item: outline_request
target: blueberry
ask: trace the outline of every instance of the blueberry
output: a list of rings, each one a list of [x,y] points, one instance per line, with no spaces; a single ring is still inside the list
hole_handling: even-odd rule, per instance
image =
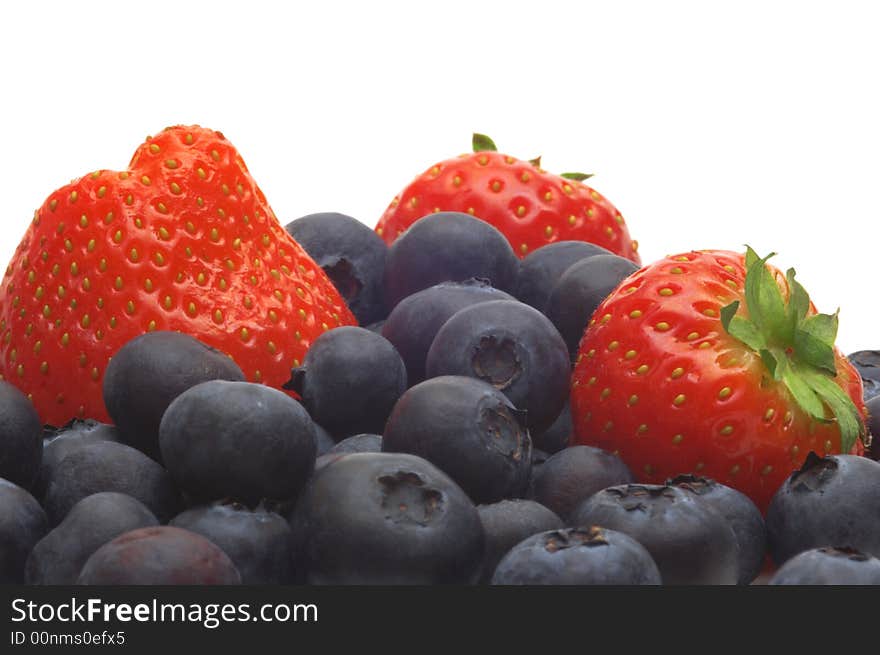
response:
[[[462,281],[471,278],[484,278],[494,287],[507,291],[513,289],[520,263],[505,236],[493,226],[465,213],[451,212],[438,212],[426,216],[413,223],[389,248],[384,275],[385,296],[389,309],[411,294],[444,281]]]
[[[621,281],[639,269],[631,260],[610,254],[593,256],[575,263],[562,274],[553,288],[546,306],[545,313],[557,328],[565,341],[573,360],[577,355],[579,343],[590,319],[598,306]]]
[[[280,500],[292,499],[298,494],[313,469],[316,453],[314,423],[302,405],[281,391],[258,383],[212,380],[192,387],[175,398],[163,415],[159,432],[161,450],[169,471],[179,486],[194,498],[206,501],[231,498],[254,505],[264,498]]]
[[[333,329],[322,334],[312,343],[301,366],[293,369],[291,379],[283,387],[297,391],[312,418],[330,432],[337,440],[359,433],[381,433],[392,407],[407,387],[406,368],[400,356],[388,339],[362,328],[346,326]]]
[[[521,302],[510,300],[498,300],[475,304],[456,312],[437,332],[426,359],[426,374],[428,378],[446,375],[461,375],[481,379],[504,393],[517,408],[525,411],[529,431],[545,430],[559,414],[568,396],[571,371],[568,349],[553,324],[537,310]]]
[[[263,585],[288,584],[294,581],[293,536],[288,521],[270,507],[260,505],[253,509],[233,501],[219,501],[208,505],[191,508],[177,516],[168,524],[200,534],[222,549],[226,553],[241,575],[242,584]]]
[[[477,303],[501,299],[514,300],[513,296],[494,288],[484,281],[473,279],[462,282],[445,282],[420,291],[405,298],[392,310],[382,329],[382,335],[394,345],[405,363],[409,387],[425,380],[425,363],[429,349],[437,332],[447,320],[459,310]]]
[[[647,549],[627,534],[597,526],[558,529],[536,534],[513,547],[498,564],[491,581],[495,585],[661,585],[661,574]]]
[[[90,556],[105,543],[124,533],[138,528],[158,525],[158,520],[143,503],[128,495],[115,492],[100,492],[83,498],[72,507],[60,524],[38,542],[28,557],[25,572],[25,583],[33,585],[71,585],[75,583],[82,567]]]
[[[334,454],[341,453],[370,452],[382,452],[382,436],[377,434],[371,434],[365,433],[348,437],[334,446],[329,452]]]
[[[514,293],[516,298],[543,312],[546,306],[553,288],[560,277],[570,266],[577,262],[595,255],[612,253],[606,249],[591,243],[582,241],[558,241],[539,248],[531,252],[521,261]]]
[[[865,402],[875,397],[880,396],[880,350],[860,350],[852,353],[848,355],[848,359],[855,367],[861,376],[863,384],[863,397]]]
[[[875,460],[880,460],[880,394],[872,397],[865,402],[865,407],[867,411],[867,429],[870,436],[869,446],[866,449],[865,456]]]
[[[484,552],[485,538],[477,510],[462,490],[448,476],[422,458],[405,454],[375,453],[353,453],[344,455],[317,471],[300,498],[291,521],[298,543],[298,554],[304,564],[307,581],[312,584],[463,584],[476,582]]]
[[[520,495],[525,491],[531,464],[530,456],[531,444],[523,416],[501,392],[482,380],[461,376],[442,376],[427,380],[409,389],[396,404],[388,421],[383,437],[383,452],[409,453],[423,457],[442,470],[460,485],[475,503],[488,503]]]
[[[43,504],[49,517],[50,525],[57,526],[77,503],[86,497],[99,492],[112,491],[129,495],[146,505],[160,522],[166,522],[178,512],[180,496],[168,471],[155,461],[136,449],[120,443],[109,441],[96,441],[73,449],[58,462],[54,469],[52,477],[47,479],[46,493]]]
[[[153,331],[131,339],[115,353],[107,367],[103,383],[103,397],[106,408],[118,429],[122,441],[159,460],[161,456],[158,441],[158,429],[163,413],[174,398],[187,389],[201,382],[214,379],[245,380],[243,372],[228,356],[188,335],[170,331]]]
[[[32,403],[19,389],[8,382],[0,380],[0,477],[26,489],[31,489],[39,471],[43,446],[43,427],[38,414]]]
[[[880,463],[855,455],[830,455],[822,457],[810,452],[801,468],[792,473],[774,494],[768,507],[765,520],[770,554],[779,566],[800,552],[814,548],[828,546],[849,547],[880,558]]]
[[[701,501],[698,496],[668,485],[626,484],[607,488],[589,497],[574,510],[568,523],[578,526],[598,526],[626,533],[645,547],[654,559],[665,585],[735,585],[738,578],[738,553],[736,537],[730,523],[707,503]]]
[[[551,425],[544,430],[536,432],[531,432],[534,449],[542,450],[551,455],[562,450],[570,445],[574,431],[569,399],[567,397],[565,404]]]
[[[285,228],[325,272],[342,296],[361,325],[366,325],[382,319],[385,314],[383,298],[383,276],[388,249],[384,241],[374,231],[353,217],[341,213],[327,212],[307,215],[289,222]]]
[[[804,551],[785,562],[768,580],[768,585],[831,585],[840,586],[863,585],[880,585],[880,559],[849,548],[822,547]]]
[[[535,534],[563,528],[563,521],[553,512],[544,506],[534,501],[525,499],[509,499],[490,504],[479,505],[477,509],[486,537],[486,550],[483,564],[481,581],[485,583],[489,582],[498,564],[504,555],[517,544]]]
[[[569,446],[552,455],[539,467],[533,471],[530,489],[530,496],[540,503],[548,507],[566,521],[579,504],[590,496],[608,487],[636,482],[630,470],[620,457],[601,449],[584,445]]]
[[[118,431],[115,426],[90,419],[74,419],[63,426],[44,430],[43,451],[41,466],[33,489],[35,497],[44,499],[48,480],[53,479],[58,464],[67,454],[84,445],[101,441],[120,442]]]
[[[666,483],[699,496],[702,501],[707,503],[727,519],[733,528],[737,541],[739,570],[738,583],[742,585],[750,584],[760,573],[764,564],[766,552],[766,531],[763,516],[755,504],[747,496],[736,490],[711,479],[688,474],[677,476]]]
[[[79,575],[76,585],[123,585],[130,586],[153,585],[236,585],[241,583],[240,575],[228,556],[217,546],[204,537],[188,530],[166,525],[141,528],[126,532],[103,545],[88,558]]]
[[[0,584],[19,584],[23,582],[26,560],[31,550],[48,531],[48,523],[46,515],[39,503],[26,489],[0,477]]]

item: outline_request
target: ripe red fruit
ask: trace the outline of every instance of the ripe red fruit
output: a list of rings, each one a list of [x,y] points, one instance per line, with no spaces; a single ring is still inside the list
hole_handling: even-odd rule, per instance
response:
[[[449,211],[469,213],[493,225],[505,235],[516,253],[521,257],[540,247],[557,241],[574,240],[591,242],[638,264],[637,243],[631,239],[623,217],[610,202],[582,181],[590,176],[577,173],[554,175],[543,170],[537,161],[524,161],[497,152],[494,143],[486,136],[475,134],[473,144],[475,152],[437,163],[418,177],[396,196],[377,224],[376,231],[389,244],[418,219],[430,213]]]
[[[764,511],[773,493],[809,453],[862,453],[865,432],[861,377],[833,343],[838,325],[836,315],[818,314],[791,269],[784,275],[749,250],[746,255],[723,251],[697,251],[662,259],[627,277],[597,309],[582,339],[574,372],[571,402],[577,443],[594,445],[619,454],[642,482],[659,483],[680,473],[696,473],[742,491]]]
[[[175,330],[187,333],[230,355],[250,379],[279,388],[302,359],[310,343],[326,329],[356,322],[326,275],[281,226],[235,148],[221,133],[195,126],[175,126],[147,140],[137,149],[126,172],[99,170],[53,192],[36,214],[7,268],[0,290],[0,374],[30,396],[44,423],[62,425],[75,416],[109,421],[102,399],[102,378],[110,357],[129,340],[149,330]]]

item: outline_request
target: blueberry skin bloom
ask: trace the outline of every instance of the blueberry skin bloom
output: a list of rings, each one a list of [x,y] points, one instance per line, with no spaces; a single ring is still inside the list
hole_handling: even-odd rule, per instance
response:
[[[395,403],[407,387],[406,369],[402,359],[392,344],[380,335],[360,327],[345,326],[329,330],[318,337],[309,348],[302,365],[291,370],[291,378],[283,387],[296,391],[312,418],[323,427],[338,441],[346,437],[361,433],[382,433],[386,421]]]
[[[767,585],[880,585],[880,559],[849,548],[840,548],[826,547],[804,551],[785,562],[773,575]]]
[[[867,458],[854,455],[831,455],[821,458],[811,451],[800,469],[791,474],[772,498],[766,514],[766,524],[770,554],[779,566],[803,550],[827,546],[846,546],[875,557],[880,557],[880,463]]]
[[[298,541],[298,559],[303,563],[309,584],[383,584],[466,584],[474,582],[479,573],[484,550],[485,538],[477,510],[465,494],[450,478],[424,459],[412,455],[381,453],[351,453],[342,456],[316,471],[299,500],[292,518],[293,531]]]
[[[526,411],[526,420],[530,431],[541,431],[549,427],[565,405],[569,390],[571,371],[567,347],[553,324],[536,309],[518,301],[499,300],[476,304],[458,311],[437,332],[426,359],[426,373],[429,378],[444,375],[465,375],[483,380],[503,392],[517,408]]]
[[[531,441],[520,411],[514,407],[506,396],[486,382],[463,376],[439,376],[425,381],[409,389],[396,404],[386,426],[382,447],[384,452],[405,452],[423,457],[442,470],[460,485],[475,503],[489,503],[521,495],[525,490],[531,466]]]
[[[456,212],[439,212],[425,216],[414,223],[389,247],[384,276],[385,298],[390,310],[406,296],[444,281],[461,281],[473,278],[486,279],[493,287],[509,292],[515,284],[520,261],[504,235],[492,225],[468,214]]]
[[[675,487],[664,485],[628,484],[606,488],[583,501],[574,512],[570,520],[573,525],[598,525],[623,532],[634,538],[646,548],[659,568],[664,585],[735,585],[738,578],[738,554],[736,537],[729,522],[713,508],[693,495]]]
[[[173,401],[163,416],[159,433],[161,450],[169,471],[179,486],[194,498],[205,500],[233,499],[254,505],[264,498],[282,500],[292,499],[298,494],[312,470],[316,456],[314,424],[301,404],[279,390],[256,383],[214,380],[202,383],[184,392]]]
[[[491,580],[491,585],[661,585],[661,577],[658,567],[645,547],[624,533],[595,526],[553,530],[535,535],[514,546],[500,561]]]

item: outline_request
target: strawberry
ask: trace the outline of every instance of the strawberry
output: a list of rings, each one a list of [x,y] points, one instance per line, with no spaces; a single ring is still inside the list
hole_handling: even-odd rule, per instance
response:
[[[505,235],[515,252],[521,257],[542,246],[558,241],[571,240],[592,242],[638,264],[637,243],[631,239],[623,217],[610,202],[583,182],[589,175],[574,173],[555,175],[541,169],[539,160],[523,161],[497,152],[495,144],[485,135],[473,134],[473,152],[435,164],[409,184],[390,204],[376,226],[376,231],[389,245],[415,221],[431,212],[450,211],[469,213],[493,225]]]
[[[149,330],[174,330],[187,333],[230,355],[250,379],[278,388],[289,378],[290,368],[299,364],[311,342],[327,328],[356,322],[327,276],[281,226],[233,145],[221,133],[196,126],[175,126],[147,140],[136,151],[126,172],[99,170],[76,180],[52,193],[33,218],[6,271],[0,290],[0,374],[30,397],[44,423],[60,425],[77,416],[110,422],[101,397],[103,373],[111,356],[127,341]]]
[[[696,473],[742,491],[764,511],[773,493],[809,453],[862,453],[865,433],[861,378],[847,359],[833,344],[837,329],[837,315],[818,314],[792,268],[784,275],[749,249],[745,255],[724,251],[696,251],[660,260],[630,275],[599,305],[581,341],[573,376],[571,399],[576,443],[593,445],[619,454],[642,482],[659,483],[680,473]]]

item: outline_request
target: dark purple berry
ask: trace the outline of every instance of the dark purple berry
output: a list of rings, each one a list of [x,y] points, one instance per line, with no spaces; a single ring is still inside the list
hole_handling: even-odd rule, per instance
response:
[[[880,559],[849,548],[822,547],[803,551],[785,562],[768,580],[768,585],[806,585],[810,586],[825,585],[843,586],[862,585],[880,585]]]
[[[559,414],[569,394],[571,370],[567,347],[553,324],[536,309],[518,301],[499,300],[475,304],[458,311],[437,332],[426,359],[426,374],[428,378],[446,375],[463,375],[483,380],[504,393],[516,407],[526,412],[526,421],[530,431],[546,429]]]
[[[29,490],[36,480],[41,463],[43,444],[43,427],[38,414],[32,403],[25,394],[7,381],[0,380],[0,477]]]
[[[384,241],[367,225],[350,216],[341,213],[327,212],[307,215],[289,222],[285,228],[327,274],[361,325],[366,325],[382,319],[386,313],[383,298],[383,276],[388,249]]]
[[[645,547],[651,555],[660,571],[665,585],[736,585],[738,578],[738,553],[736,537],[730,523],[710,505],[701,501],[698,496],[668,485],[628,484],[607,488],[586,499],[574,511],[568,523],[577,526],[597,526],[626,533]]]
[[[569,350],[572,361],[576,358],[580,341],[592,315],[597,307],[623,279],[638,270],[638,266],[629,260],[612,254],[598,255],[581,260],[569,267],[559,278],[553,288],[546,306],[545,313],[561,334]]]
[[[645,547],[625,533],[597,526],[553,530],[532,536],[512,548],[498,564],[491,581],[494,585],[661,585],[661,576],[658,567]]]
[[[533,470],[530,488],[530,496],[553,511],[567,521],[573,510],[583,501],[594,494],[608,487],[636,482],[630,470],[620,457],[601,449],[590,446],[576,445],[563,449],[547,458],[541,465]]]
[[[520,411],[514,407],[506,396],[486,382],[464,376],[442,376],[427,380],[409,389],[397,403],[387,423],[383,437],[383,451],[415,454],[426,459],[442,470],[460,485],[475,503],[489,503],[521,495],[525,490],[531,465],[531,442]]]
[[[33,489],[35,497],[44,498],[48,481],[54,477],[57,465],[67,454],[84,445],[100,441],[120,442],[118,431],[115,426],[90,419],[74,419],[63,426],[44,430],[43,451],[41,467]]]
[[[293,369],[291,379],[283,386],[298,393],[312,418],[338,440],[358,433],[381,433],[392,407],[407,387],[406,368],[400,356],[392,344],[382,336],[359,327],[346,326],[333,329],[324,333],[313,342],[300,366]]]
[[[880,396],[880,350],[861,350],[849,354],[848,358],[860,374],[863,384],[863,397],[865,402],[875,397]]]
[[[509,499],[490,504],[480,505],[477,508],[486,536],[486,550],[482,571],[481,582],[489,582],[499,562],[506,553],[517,544],[531,536],[543,532],[564,528],[563,520],[549,509],[534,501],[525,499]]]
[[[254,505],[262,499],[287,500],[295,498],[313,469],[316,456],[314,423],[300,403],[281,391],[258,383],[214,380],[197,385],[179,395],[167,409],[160,425],[160,443],[164,460],[176,483],[193,498],[207,501],[231,498]]]
[[[392,343],[401,355],[407,370],[408,385],[413,386],[425,379],[425,363],[429,349],[437,332],[447,320],[459,310],[477,303],[500,299],[515,300],[512,296],[491,286],[485,281],[472,279],[461,282],[444,282],[413,294],[405,298],[393,309],[382,327],[382,335]]]
[[[36,544],[27,561],[25,583],[32,585],[71,585],[75,583],[84,564],[93,553],[105,543],[124,533],[138,528],[158,525],[158,520],[145,505],[131,496],[115,492],[100,492],[86,497],[75,504],[60,523]]]
[[[155,526],[136,529],[125,533],[104,544],[88,558],[77,579],[78,585],[121,585],[130,586],[153,585],[185,585],[190,586],[213,585],[236,585],[241,583],[239,572],[226,554],[217,546],[204,537],[191,531],[171,526]]]
[[[263,585],[290,584],[294,579],[293,536],[288,521],[269,507],[260,505],[253,509],[233,501],[222,501],[189,509],[173,518],[169,525],[189,530],[205,537],[224,551],[240,573],[242,584]]]
[[[485,541],[482,525],[475,507],[464,493],[450,478],[424,459],[406,454],[372,453],[351,453],[342,456],[316,471],[297,504],[291,523],[298,543],[297,554],[305,567],[307,583],[336,585],[463,584],[475,582],[480,571]]]
[[[777,565],[781,565],[792,557],[803,551],[819,547],[849,547],[875,557],[880,557],[880,463],[867,458],[854,455],[830,455],[822,457],[810,452],[801,468],[791,474],[774,495],[768,507],[765,520],[770,553]]]
[[[144,504],[160,522],[166,522],[178,512],[181,500],[178,490],[168,471],[155,461],[140,451],[121,443],[99,440],[72,449],[55,466],[52,476],[46,480],[46,492],[43,503],[52,527],[59,525],[71,509],[81,500],[96,493],[111,491],[129,495]]]
[[[189,335],[171,331],[153,331],[134,338],[121,347],[110,360],[103,381],[103,398],[108,412],[117,428],[122,442],[138,449],[157,460],[161,458],[158,440],[159,425],[164,412],[176,396],[199,383],[212,379],[245,380],[243,372],[230,357]]]
[[[584,259],[601,254],[613,254],[606,249],[586,241],[558,241],[534,250],[521,260],[517,281],[514,291],[516,298],[540,311],[544,312],[552,290],[561,275],[572,265]]]
[[[473,278],[485,279],[494,287],[508,291],[515,285],[519,264],[518,258],[504,235],[492,225],[467,214],[456,212],[439,212],[425,216],[414,223],[389,247],[384,276],[385,298],[389,309],[411,294],[445,281],[461,281]]]
[[[27,558],[32,549],[48,531],[48,522],[46,514],[36,499],[26,489],[0,477],[0,584],[21,584],[24,580],[24,571]]]
[[[691,475],[681,475],[666,482],[698,496],[702,501],[707,503],[727,519],[733,528],[737,540],[739,569],[738,583],[742,585],[750,584],[760,573],[765,561],[767,541],[763,516],[752,500],[739,491],[710,479]]]

